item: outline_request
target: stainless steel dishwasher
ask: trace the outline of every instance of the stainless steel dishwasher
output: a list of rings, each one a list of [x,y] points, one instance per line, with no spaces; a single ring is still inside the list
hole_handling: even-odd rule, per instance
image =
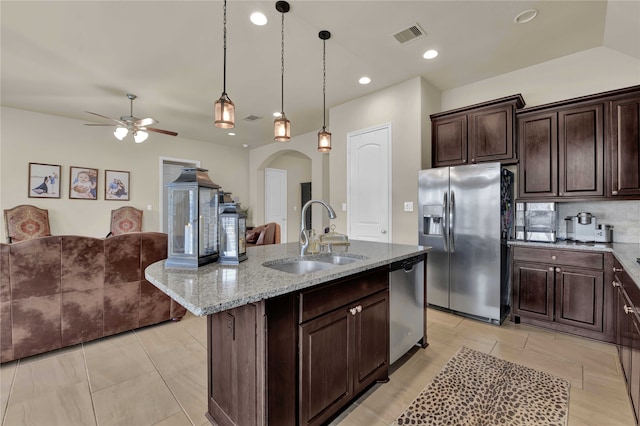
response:
[[[397,360],[424,337],[424,316],[425,304],[424,293],[425,289],[424,282],[424,255],[414,257],[391,264],[389,276],[390,310],[390,364]]]

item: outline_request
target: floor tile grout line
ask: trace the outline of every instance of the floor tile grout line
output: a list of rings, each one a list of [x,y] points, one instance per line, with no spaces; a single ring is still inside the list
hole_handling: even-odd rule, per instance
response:
[[[0,425],[4,425],[5,419],[8,411],[9,405],[13,391],[18,370],[19,367],[22,359],[18,359],[14,370],[11,379],[11,384],[9,390],[9,395],[8,395],[6,404],[4,408],[3,416],[0,420]]]
[[[99,426],[98,418],[97,416],[91,383],[89,375],[89,368],[86,356],[85,347],[84,343],[81,343],[82,355],[85,368],[85,372],[87,384],[87,387],[89,391],[89,395],[91,402],[94,419],[96,425]]]
[[[136,338],[147,355],[151,361],[156,371],[165,385],[180,408],[182,412],[188,420],[193,426],[197,426],[193,419],[189,415],[185,408],[171,387],[167,382],[164,376],[158,367],[158,366],[141,339],[139,338],[138,333],[134,330],[134,334]],[[180,327],[182,331],[185,331],[189,334],[187,329],[186,331],[184,327]],[[164,419],[159,421],[166,420],[169,416]]]

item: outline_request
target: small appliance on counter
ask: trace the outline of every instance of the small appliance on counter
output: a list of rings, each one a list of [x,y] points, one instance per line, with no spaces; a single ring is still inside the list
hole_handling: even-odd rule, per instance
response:
[[[603,242],[607,243],[612,242],[613,225],[597,224],[597,218],[590,213],[586,212],[581,212],[574,216],[569,216],[565,218],[566,224],[566,239],[569,240],[581,242]]]
[[[556,231],[557,225],[557,214],[556,203],[552,202],[543,203],[519,202],[516,205],[516,215],[515,238],[517,240],[545,242],[555,242],[557,235]]]

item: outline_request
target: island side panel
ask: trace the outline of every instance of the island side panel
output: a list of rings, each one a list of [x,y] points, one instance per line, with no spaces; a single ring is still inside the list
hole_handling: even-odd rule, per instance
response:
[[[424,267],[424,281],[423,285],[424,311],[423,334],[421,345],[422,349],[428,347],[427,334],[428,321],[427,316],[428,309],[427,290],[427,267],[428,255],[425,255],[423,267]]]
[[[265,302],[254,303],[214,314],[208,316],[208,368],[209,372],[208,395],[208,411],[206,415],[212,424],[222,426],[266,425],[265,400]]]

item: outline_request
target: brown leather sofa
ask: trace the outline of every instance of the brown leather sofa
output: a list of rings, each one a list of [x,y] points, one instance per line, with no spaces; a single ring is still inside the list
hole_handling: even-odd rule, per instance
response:
[[[80,343],[172,319],[177,320],[185,315],[187,310],[143,278],[146,266],[167,257],[167,235],[162,233],[140,232],[119,235],[104,239],[79,236],[50,236],[9,244],[0,244],[0,363]]]
[[[280,225],[274,222],[258,226],[246,232],[246,243],[247,247],[259,245],[280,244]]]

